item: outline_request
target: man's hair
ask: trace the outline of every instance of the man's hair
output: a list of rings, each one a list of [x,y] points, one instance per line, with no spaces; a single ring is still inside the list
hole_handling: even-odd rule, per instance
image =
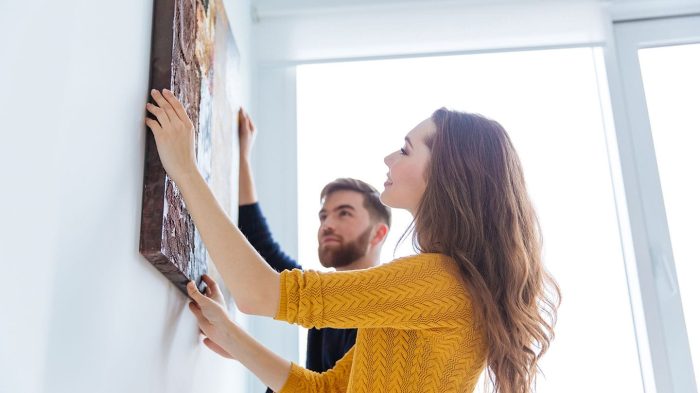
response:
[[[363,205],[368,211],[372,219],[382,221],[388,226],[391,227],[391,210],[381,202],[379,192],[372,186],[360,180],[349,178],[339,178],[327,184],[321,192],[320,199],[321,203],[332,193],[340,191],[353,191],[363,195],[364,201]]]

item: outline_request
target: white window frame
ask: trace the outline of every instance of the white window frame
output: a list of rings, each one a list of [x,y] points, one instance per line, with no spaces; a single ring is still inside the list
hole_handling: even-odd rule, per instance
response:
[[[665,392],[676,393],[697,391],[673,257],[669,232],[644,92],[638,50],[642,48],[700,42],[700,14],[675,17],[630,19],[614,22],[613,31],[614,39],[606,48],[606,64],[615,123],[615,131],[623,187],[617,202],[626,207],[628,217],[621,219],[621,225],[627,245],[625,255],[631,301],[633,306],[638,345],[646,392]]]

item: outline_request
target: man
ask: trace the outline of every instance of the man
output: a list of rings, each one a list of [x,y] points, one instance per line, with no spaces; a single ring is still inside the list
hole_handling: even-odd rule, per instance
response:
[[[381,203],[377,190],[360,180],[346,178],[335,180],[324,187],[321,193],[322,208],[319,213],[318,246],[318,254],[321,265],[341,271],[370,268],[379,264],[380,251],[390,227],[391,215],[390,209]],[[249,116],[241,109],[239,116],[240,162],[239,183],[239,228],[253,246],[272,268],[280,272],[289,269],[301,269],[300,265],[282,251],[280,247],[273,239],[258,203],[250,163],[250,154],[255,134],[255,128]],[[318,372],[323,372],[332,368],[356,342],[356,329],[340,329],[324,328],[308,330],[306,368]]]

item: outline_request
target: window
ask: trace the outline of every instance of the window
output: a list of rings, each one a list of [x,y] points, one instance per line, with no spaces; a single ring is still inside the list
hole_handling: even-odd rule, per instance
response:
[[[508,131],[522,160],[530,193],[538,211],[545,241],[545,261],[562,288],[563,298],[554,344],[541,365],[545,376],[538,381],[538,392],[595,392],[643,391],[625,273],[606,144],[604,111],[598,88],[601,76],[600,51],[596,48],[563,49],[304,65],[297,67],[299,258],[307,268],[320,268],[316,253],[317,212],[319,192],[326,183],[338,177],[354,177],[367,181],[381,191],[387,170],[383,162],[384,156],[400,147],[407,132],[441,106],[481,114],[499,121]],[[405,212],[395,212],[394,224],[382,254],[383,263],[393,259],[395,242],[411,220]],[[397,249],[396,257],[412,253],[409,239]]]
[[[692,284],[698,272],[692,247],[695,224],[700,212],[693,202],[697,201],[698,183],[692,169],[697,167],[696,149],[700,146],[696,133],[700,124],[694,115],[700,105],[699,82],[697,74],[700,33],[700,15],[683,16],[619,22],[614,25],[615,49],[609,70],[612,83],[610,89],[615,115],[616,131],[630,221],[629,230],[634,247],[635,259],[626,265],[636,271],[636,277],[629,277],[636,324],[646,330],[640,333],[638,343],[645,384],[650,392],[688,392],[697,390],[692,354],[697,356],[697,293]]]
[[[639,50],[639,56],[657,163],[662,187],[665,211],[670,233],[676,272],[691,353],[695,366],[695,376],[697,381],[700,375],[700,288],[695,284],[700,276],[699,259],[695,248],[698,234],[697,226],[700,221],[700,186],[697,171],[700,166],[700,121],[696,115],[700,107],[700,44],[681,45],[647,48]]]

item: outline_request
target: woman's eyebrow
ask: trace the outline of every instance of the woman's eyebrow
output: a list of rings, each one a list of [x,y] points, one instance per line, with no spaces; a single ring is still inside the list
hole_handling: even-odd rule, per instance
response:
[[[405,141],[409,144],[412,149],[413,147],[412,143],[410,139],[410,138],[406,136],[405,139]]]

